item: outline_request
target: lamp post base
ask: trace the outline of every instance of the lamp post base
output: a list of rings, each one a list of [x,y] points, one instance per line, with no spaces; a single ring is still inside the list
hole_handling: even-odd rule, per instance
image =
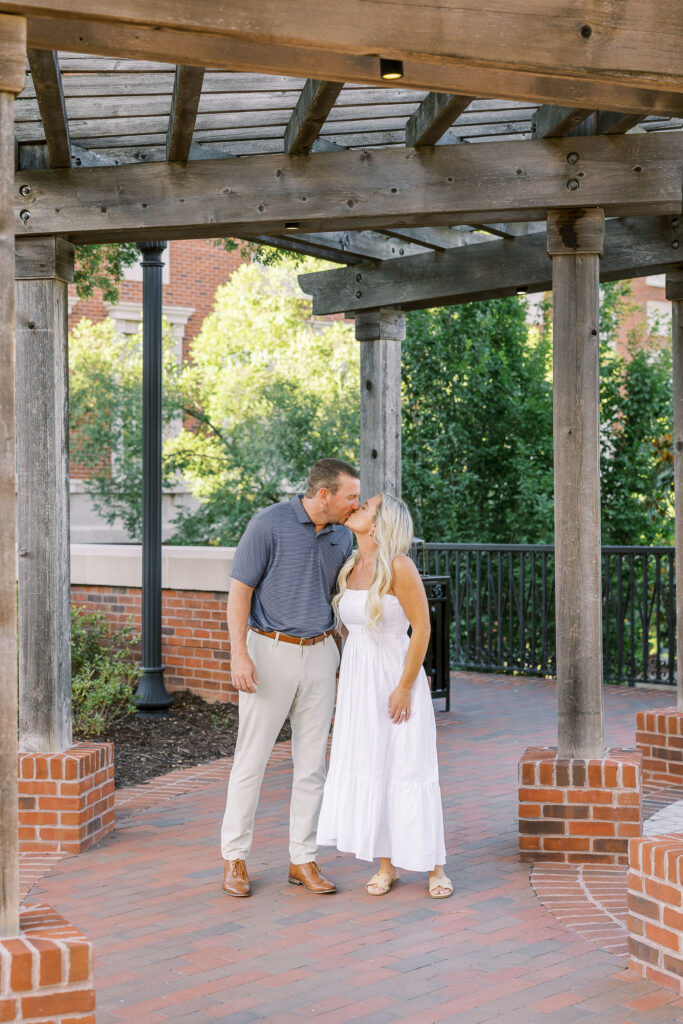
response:
[[[137,713],[146,717],[156,717],[165,713],[172,704],[172,698],[165,689],[163,680],[164,666],[150,668],[143,668],[136,695]]]

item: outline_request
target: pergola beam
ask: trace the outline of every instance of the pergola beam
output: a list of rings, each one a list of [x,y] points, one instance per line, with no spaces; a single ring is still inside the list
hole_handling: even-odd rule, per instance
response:
[[[222,68],[317,78],[323,66],[327,80],[379,83],[379,54],[405,62],[401,86],[432,91],[567,104],[596,109],[675,114],[680,111],[683,88],[680,61],[683,31],[678,0],[661,0],[654,20],[648,5],[636,0],[595,0],[583,23],[572,4],[549,4],[543,0],[530,0],[522,7],[514,0],[494,0],[481,9],[450,0],[435,5],[427,0],[394,0],[389,18],[384,0],[350,0],[333,8],[298,0],[283,5],[279,0],[236,0],[217,6],[214,0],[198,0],[180,9],[174,0],[122,0],[114,6],[107,0],[0,0],[0,11],[28,15],[29,46]]]
[[[622,134],[628,131],[642,120],[645,114],[638,114],[546,105],[541,105],[532,119],[532,139],[543,139],[608,134]]]
[[[434,145],[448,130],[469,105],[472,101],[472,97],[430,92],[407,122],[405,130],[405,140],[407,146],[427,146]]]
[[[68,121],[57,54],[54,50],[27,49],[27,55],[31,74],[44,131],[47,147],[52,168],[65,168],[71,166],[71,146]]]
[[[194,237],[280,235],[291,229],[308,232],[445,225],[543,219],[547,210],[601,204],[608,216],[680,214],[683,140],[676,132],[582,139],[569,144],[564,140],[486,143],[471,146],[437,146],[424,151],[396,149],[313,154],[303,158],[269,155],[226,160],[188,162],[181,171],[169,164],[135,165],[18,173],[15,228],[18,234],[59,234],[78,242]]]
[[[337,98],[343,87],[343,83],[323,81],[308,79],[303,89],[290,119],[285,129],[284,140],[284,152],[290,155],[308,152],[318,136]]]
[[[176,70],[166,146],[166,159],[170,162],[185,162],[189,158],[194,129],[200,100],[204,75],[204,68],[179,65]]]
[[[549,290],[551,286],[551,262],[547,254],[544,232],[535,232],[514,240],[484,242],[439,253],[429,253],[383,263],[378,266],[366,266],[301,275],[300,283],[304,291],[313,296],[313,311],[316,316],[339,312],[353,313],[368,309],[401,304],[407,310],[508,296],[522,289],[534,292]],[[657,273],[683,262],[683,229],[678,218],[658,217],[607,221],[605,227],[605,251],[600,268],[600,281],[610,281]]]

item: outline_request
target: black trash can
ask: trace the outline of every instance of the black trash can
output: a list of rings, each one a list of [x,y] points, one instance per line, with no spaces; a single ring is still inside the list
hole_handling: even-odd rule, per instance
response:
[[[445,698],[445,711],[450,711],[450,632],[451,610],[451,581],[449,576],[441,576],[421,575],[429,605],[431,633],[429,645],[424,662],[425,671],[429,681],[433,698]]]

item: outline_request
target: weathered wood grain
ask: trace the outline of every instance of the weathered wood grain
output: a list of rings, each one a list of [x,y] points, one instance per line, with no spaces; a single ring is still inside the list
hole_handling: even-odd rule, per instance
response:
[[[166,146],[166,158],[169,162],[174,161],[182,162],[188,160],[201,95],[205,69],[179,65],[176,70]]]
[[[23,18],[0,15],[0,507],[2,511],[0,518],[0,936],[7,937],[17,935],[19,931],[17,784],[17,664],[15,468],[14,385],[14,239],[12,211],[13,177],[15,158],[13,123],[14,96],[23,89],[25,70],[25,23]]]
[[[282,234],[288,222],[307,232],[397,226],[414,227],[542,219],[548,209],[602,206],[609,215],[680,213],[683,138],[674,132],[572,140],[429,147],[424,149],[316,153],[303,157],[265,156],[223,161],[196,161],[183,165],[101,167],[17,174],[17,191],[24,185],[31,193],[19,197],[15,223],[18,234],[61,234],[77,242],[149,237],[215,237],[221,234]],[[567,164],[568,146],[578,154],[578,164]]]
[[[69,496],[68,425],[67,282],[73,278],[73,247],[61,239],[18,239],[16,262],[21,275],[16,284],[16,414],[18,505],[19,707],[20,742],[23,750],[45,753],[61,752],[72,744],[71,693]]]
[[[532,118],[532,137],[536,139],[553,138],[560,138],[568,135],[585,121],[594,112],[589,108],[583,108],[548,105],[541,105]]]
[[[574,252],[603,254],[605,219],[603,210],[598,208],[559,210],[548,217],[547,234],[547,251],[551,256],[568,254]]]
[[[573,9],[538,2],[531,11],[504,0],[476,11],[453,0],[435,7],[422,0],[396,0],[390,17],[382,0],[352,0],[335,8],[312,6],[304,0],[284,6],[276,0],[254,6],[245,0],[218,6],[209,0],[181,7],[169,0],[142,6],[131,0],[109,9],[103,0],[52,0],[2,0],[7,10],[28,11],[31,47],[96,53],[231,69],[319,78],[322,67],[329,81],[377,82],[379,71],[377,53],[405,60],[404,86],[447,92],[649,113],[655,111],[678,113],[681,102],[680,48],[683,31],[678,0],[662,0],[655,20],[644,0],[625,0],[617,9],[606,0],[593,4],[589,21],[580,24]],[[457,58],[452,53],[453,40],[457,40]]]
[[[27,54],[33,86],[36,92],[38,106],[50,158],[50,163],[53,168],[69,167],[71,163],[69,126],[62,86],[58,57],[55,51],[28,49]]]
[[[383,491],[401,497],[401,343],[405,338],[405,315],[397,309],[383,309],[361,313],[355,321],[356,339],[361,343],[360,392],[360,467],[362,491],[368,497]]]
[[[362,309],[401,304],[406,310],[514,295],[520,288],[535,292],[549,290],[551,286],[551,261],[547,254],[545,232],[536,232],[513,240],[481,242],[471,246],[387,261],[377,266],[366,265],[349,270],[332,270],[300,276],[301,288],[313,297],[313,310],[316,315],[344,312],[353,313]],[[605,228],[605,253],[600,266],[600,281],[610,281],[658,273],[679,262],[683,251],[683,227],[673,225],[671,217],[607,220]]]
[[[602,592],[599,461],[600,457],[599,406],[599,257],[595,249],[594,226],[586,232],[589,250],[583,252],[581,244],[559,254],[553,249],[553,400],[556,632],[558,707],[558,753],[561,758],[600,758],[604,751],[602,692]],[[548,237],[561,235],[565,221],[562,210],[548,216]]]
[[[284,138],[284,152],[291,155],[308,151],[317,138],[343,87],[343,83],[329,82],[309,79],[303,89],[285,129]]]
[[[421,146],[434,145],[453,124],[472,102],[473,96],[455,96],[448,94],[430,92],[417,109],[410,117],[406,125],[405,132],[406,146]]]
[[[538,108],[532,119],[532,138],[543,138],[574,137],[598,134],[623,134],[639,123],[645,115],[545,105]]]
[[[672,303],[672,340],[673,362],[672,382],[673,398],[673,443],[674,469],[676,572],[676,652],[683,652],[683,391],[683,266],[669,271],[666,278],[666,296]],[[677,687],[677,705],[679,710],[683,711],[683,672],[678,672]]]

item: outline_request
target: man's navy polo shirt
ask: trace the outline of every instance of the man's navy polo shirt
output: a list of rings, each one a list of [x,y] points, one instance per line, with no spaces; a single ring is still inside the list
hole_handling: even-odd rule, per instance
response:
[[[248,625],[267,631],[276,631],[302,637],[316,636],[331,628],[334,623],[331,600],[339,570],[352,552],[353,544],[351,531],[341,524],[329,524],[318,532],[303,506],[300,495],[262,510],[252,517],[236,549],[231,576],[254,589]]]

